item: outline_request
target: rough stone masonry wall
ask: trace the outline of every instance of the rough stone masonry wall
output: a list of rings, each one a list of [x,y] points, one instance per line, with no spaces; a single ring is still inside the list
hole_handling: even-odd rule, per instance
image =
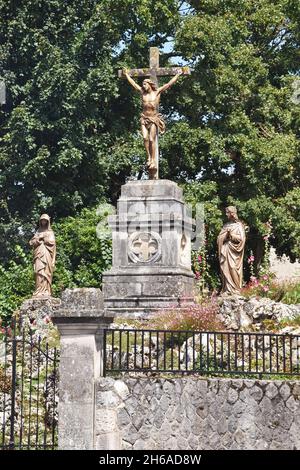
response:
[[[224,379],[203,379],[194,377],[166,379],[153,378],[124,378],[120,380],[109,378],[100,378],[96,384],[96,449],[154,449],[171,450],[237,449],[300,449],[300,382]]]

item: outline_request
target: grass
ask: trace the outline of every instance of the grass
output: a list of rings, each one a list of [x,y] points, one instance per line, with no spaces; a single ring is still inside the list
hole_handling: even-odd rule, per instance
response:
[[[266,282],[258,279],[256,284],[252,284],[250,283],[242,289],[241,294],[242,295],[247,298],[255,297],[260,298],[268,298],[277,302],[281,302],[290,305],[300,304],[300,285],[299,281],[290,281],[280,282],[271,279]],[[264,290],[265,287],[268,290]]]
[[[289,304],[300,304],[300,283],[298,282],[292,282],[294,283],[290,283],[286,284],[285,291],[281,301],[284,303]]]

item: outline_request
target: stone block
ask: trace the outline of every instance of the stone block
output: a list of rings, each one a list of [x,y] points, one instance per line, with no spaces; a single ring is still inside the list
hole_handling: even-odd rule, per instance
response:
[[[59,398],[61,402],[68,403],[80,402],[85,403],[92,403],[93,399],[94,381],[93,382],[94,372],[93,364],[89,361],[87,362],[84,355],[77,358],[71,357],[65,357],[63,354],[60,361],[60,377]],[[88,348],[87,350],[89,354],[94,353]]]
[[[125,382],[124,382],[120,380],[116,380],[114,383],[114,388],[117,394],[124,400],[128,397],[130,392],[129,391],[128,387]]]
[[[93,405],[67,403],[69,404],[64,403],[63,406],[59,402],[59,450],[91,450],[94,448],[93,435],[93,431],[94,409]]]
[[[136,181],[130,181],[121,187],[121,201],[124,197],[129,198],[137,199],[138,201],[142,198],[157,198],[159,201],[162,197],[182,201],[182,190],[175,182],[168,180],[140,180]]]
[[[104,313],[104,309],[103,296],[101,290],[97,288],[76,288],[72,289],[67,289],[62,293],[61,300],[61,304],[58,311],[56,311],[54,317],[64,317],[68,318],[83,317],[89,317],[102,316]]]
[[[19,311],[22,324],[26,318],[31,322],[35,321],[38,327],[44,323],[47,317],[51,319],[56,310],[60,307],[61,303],[60,299],[52,297],[47,297],[43,298],[33,298],[25,300],[21,305]],[[44,325],[47,327],[47,324]]]
[[[121,438],[119,433],[117,432],[112,432],[108,433],[99,435],[96,437],[95,450],[121,450],[122,448]]]
[[[103,392],[98,392],[96,396],[96,403],[98,407],[111,408],[113,409],[117,407],[121,402],[120,397],[114,392],[110,391],[107,391]]]
[[[147,316],[161,308],[165,308],[174,301],[178,308],[180,299],[187,298],[192,302],[194,293],[194,276],[191,270],[191,242],[192,220],[185,207],[182,197],[182,190],[173,182],[165,180],[155,181],[130,181],[121,188],[121,196],[118,202],[118,214],[110,217],[109,222],[113,232],[113,265],[111,270],[103,274],[103,289],[106,312],[134,318]]]
[[[266,396],[271,399],[275,398],[278,394],[278,390],[275,384],[271,382],[267,385],[266,392]]]
[[[96,410],[96,433],[97,435],[115,432],[116,431],[118,430],[117,425],[117,415],[116,410],[111,409],[101,408],[101,405],[99,405]]]
[[[280,388],[279,391],[280,394],[284,401],[285,401],[289,398],[291,394],[291,390],[288,384],[287,383],[283,383]]]

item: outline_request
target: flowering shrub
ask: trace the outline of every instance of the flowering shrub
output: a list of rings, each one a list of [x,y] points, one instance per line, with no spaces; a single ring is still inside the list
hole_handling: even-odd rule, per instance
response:
[[[200,300],[204,298],[208,295],[209,290],[216,287],[216,281],[212,275],[212,270],[207,260],[208,259],[207,240],[206,233],[207,227],[205,227],[205,231],[203,243],[201,247],[197,250],[192,251],[192,269],[195,275],[195,283],[197,291],[198,296],[197,296]],[[218,279],[217,285],[219,281]]]
[[[2,318],[0,318],[0,342],[6,341],[5,340],[6,337],[9,338],[13,336],[15,327],[14,322],[12,319],[11,322],[7,324],[4,324],[4,322]]]
[[[178,331],[182,330],[201,331],[219,331],[224,329],[224,326],[217,316],[219,306],[214,295],[210,298],[206,298],[200,303],[180,309],[172,308],[164,310],[165,311],[156,314],[148,323],[148,328],[152,329],[157,329],[174,330]]]
[[[285,294],[285,288],[284,284],[278,282],[272,279],[256,278],[257,277],[250,279],[250,281],[241,291],[241,295],[247,298],[255,296],[258,297],[266,297],[276,301],[282,301]]]
[[[196,287],[200,296],[205,295],[207,288],[207,269],[206,254],[206,250],[205,245],[198,250],[192,252],[192,268],[195,275],[195,281]]]
[[[300,282],[295,282],[297,281],[293,282],[284,283],[283,287],[284,289],[284,294],[281,301],[287,304],[300,304]]]
[[[30,332],[32,341],[37,343],[39,341],[48,343],[49,347],[59,347],[59,336],[57,328],[52,322],[49,316],[47,315],[42,318],[31,319],[26,316],[23,320],[23,327],[26,331]]]
[[[242,289],[241,294],[245,296],[245,297],[249,297],[254,295],[262,297],[271,297],[272,295],[276,295],[275,292],[278,292],[278,284],[274,282],[274,276],[270,269],[270,239],[272,232],[272,224],[270,220],[264,224],[265,228],[265,233],[263,237],[264,243],[264,256],[263,261],[260,267],[256,276],[254,266],[255,258],[252,251],[251,251],[247,261],[249,265],[250,273],[250,280],[248,284]]]
[[[59,336],[57,328],[52,322],[48,315],[42,318],[31,319],[27,317],[23,318],[21,324],[18,313],[11,318],[10,323],[4,324],[4,322],[0,317],[0,343],[5,341],[5,338],[11,338],[15,335],[24,334],[28,337],[33,344],[43,343],[48,343],[48,347],[59,347]]]

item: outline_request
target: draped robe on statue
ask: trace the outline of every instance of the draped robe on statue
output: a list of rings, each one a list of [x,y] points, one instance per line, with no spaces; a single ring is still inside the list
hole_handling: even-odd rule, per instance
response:
[[[51,286],[56,254],[56,246],[54,233],[50,227],[50,216],[43,215],[40,219],[40,225],[38,230],[32,238],[29,243],[34,249],[34,262],[35,284],[35,291],[32,296],[51,296]],[[47,227],[43,228],[41,225],[42,218],[48,221]]]
[[[222,292],[233,294],[238,294],[242,286],[243,278],[243,262],[244,250],[246,238],[244,226],[239,220],[234,222],[229,222],[224,225],[217,239],[220,265],[222,281]],[[228,230],[230,230],[230,238],[228,238]]]

